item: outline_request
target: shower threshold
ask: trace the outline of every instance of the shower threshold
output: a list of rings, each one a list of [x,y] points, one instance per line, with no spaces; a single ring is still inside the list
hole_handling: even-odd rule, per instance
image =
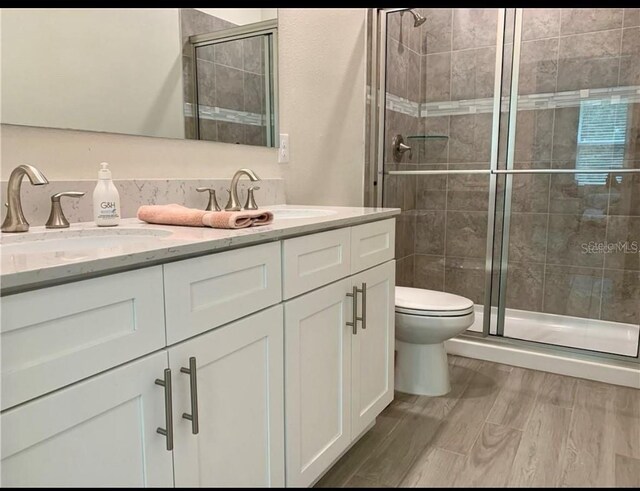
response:
[[[528,311],[507,308],[505,314],[504,337],[544,343],[550,345],[578,348],[597,352],[614,354],[633,357],[637,356],[640,331],[640,325],[582,318],[553,314]],[[475,305],[475,321],[469,331],[482,332],[484,309],[482,305]],[[492,306],[491,334],[496,334],[497,316],[497,308]]]

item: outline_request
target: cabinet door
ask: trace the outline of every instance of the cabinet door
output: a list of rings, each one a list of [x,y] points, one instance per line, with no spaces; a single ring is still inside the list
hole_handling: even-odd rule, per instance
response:
[[[163,351],[78,383],[44,397],[7,411],[0,416],[2,440],[1,445],[1,486],[92,487],[112,487],[173,486],[172,452],[166,450],[166,438],[155,431],[159,427],[165,427],[164,389],[154,381],[162,376],[167,364],[167,353]]]
[[[347,448],[350,442],[350,414],[351,380],[350,372],[351,328],[345,325],[351,318],[351,301],[347,296],[352,281],[348,278],[285,303],[285,392],[287,468],[287,486],[307,486],[313,483],[330,464]]]
[[[176,487],[203,487],[220,486],[235,487],[284,486],[283,337],[283,306],[279,305],[199,336],[169,349],[170,366],[175,374],[173,396],[175,436],[174,460]],[[190,357],[195,357],[196,370],[199,434],[192,434],[192,421],[183,417],[184,413],[192,415],[190,379],[191,375],[180,371],[181,367],[188,368]]]
[[[358,310],[360,316],[366,317],[366,329],[363,322],[358,322],[357,334],[352,336],[351,344],[352,394],[352,433],[354,437],[361,433],[393,399],[393,364],[395,325],[395,261],[390,261],[352,277],[352,285],[361,288],[363,283],[366,283],[366,315],[362,312],[363,295],[358,293]]]

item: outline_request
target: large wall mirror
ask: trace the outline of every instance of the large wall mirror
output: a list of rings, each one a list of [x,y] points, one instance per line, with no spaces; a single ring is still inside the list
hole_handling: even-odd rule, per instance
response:
[[[2,66],[1,123],[8,124],[84,130],[159,137],[195,139],[262,146],[277,146],[277,10],[253,8],[222,9],[1,9]]]

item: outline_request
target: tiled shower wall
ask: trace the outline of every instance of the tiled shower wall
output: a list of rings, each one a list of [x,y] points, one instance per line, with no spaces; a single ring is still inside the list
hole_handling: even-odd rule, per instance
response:
[[[384,199],[385,206],[400,206],[404,211],[397,221],[397,284],[440,290],[463,294],[481,304],[484,290],[484,262],[486,241],[488,190],[486,176],[387,176],[385,180]],[[423,108],[425,104],[456,100],[485,98],[493,96],[497,17],[495,9],[416,9],[428,20],[416,29],[410,14],[391,14],[389,21],[387,55],[387,92],[415,102]],[[410,115],[388,109],[386,113],[385,169],[409,170],[489,168],[491,142],[491,113],[426,116],[422,110]],[[405,155],[400,164],[393,163],[390,140],[398,132],[412,148],[411,156]],[[408,135],[430,137],[426,139],[407,139]]]
[[[200,139],[204,140],[266,146],[266,131],[264,110],[265,104],[264,49],[262,36],[247,39],[232,41],[204,47],[197,49],[198,92],[201,115],[200,120]],[[188,37],[197,34],[209,33],[237,26],[232,23],[194,9],[180,9],[183,47],[183,69],[184,97],[188,110],[192,115],[195,110],[193,106],[194,97],[191,79],[194,61],[191,57],[191,52]],[[193,117],[185,117],[185,133],[187,138],[195,138]]]
[[[640,253],[585,253],[584,243],[640,243],[640,177],[625,174],[601,184],[580,185],[573,174],[516,176],[513,180],[507,307],[632,323],[640,323]],[[461,113],[429,110],[451,101],[476,100],[493,97],[497,10],[493,9],[418,9],[428,21],[416,29],[410,14],[391,14],[387,55],[387,92],[420,106],[420,111],[386,112],[385,169],[473,169],[489,167],[492,116],[491,112]],[[515,153],[515,168],[576,168],[581,97],[588,95],[584,89],[640,86],[640,9],[524,9],[519,88],[520,96],[563,93],[574,100],[570,107],[529,109],[518,112]],[[488,211],[488,177],[473,175],[442,176],[386,176],[384,205],[403,208],[397,227],[397,284],[453,292],[483,303]],[[640,104],[628,103],[623,167],[640,169]],[[411,139],[412,154],[395,165],[390,154],[390,139],[396,134],[440,137],[423,140]]]

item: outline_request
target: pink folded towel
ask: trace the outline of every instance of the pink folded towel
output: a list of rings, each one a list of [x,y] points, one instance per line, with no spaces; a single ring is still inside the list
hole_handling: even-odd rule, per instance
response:
[[[271,211],[257,209],[259,210],[246,210],[235,212],[225,211],[207,212],[202,219],[202,224],[215,228],[234,229],[255,226],[267,225],[273,222],[274,215]]]
[[[191,226],[208,226],[213,228],[234,229],[256,226],[267,225],[273,222],[273,212],[266,210],[245,210],[236,212],[222,211],[206,211],[189,208],[176,204],[167,205],[144,205],[139,208],[137,214],[138,219],[149,223],[170,225]]]

